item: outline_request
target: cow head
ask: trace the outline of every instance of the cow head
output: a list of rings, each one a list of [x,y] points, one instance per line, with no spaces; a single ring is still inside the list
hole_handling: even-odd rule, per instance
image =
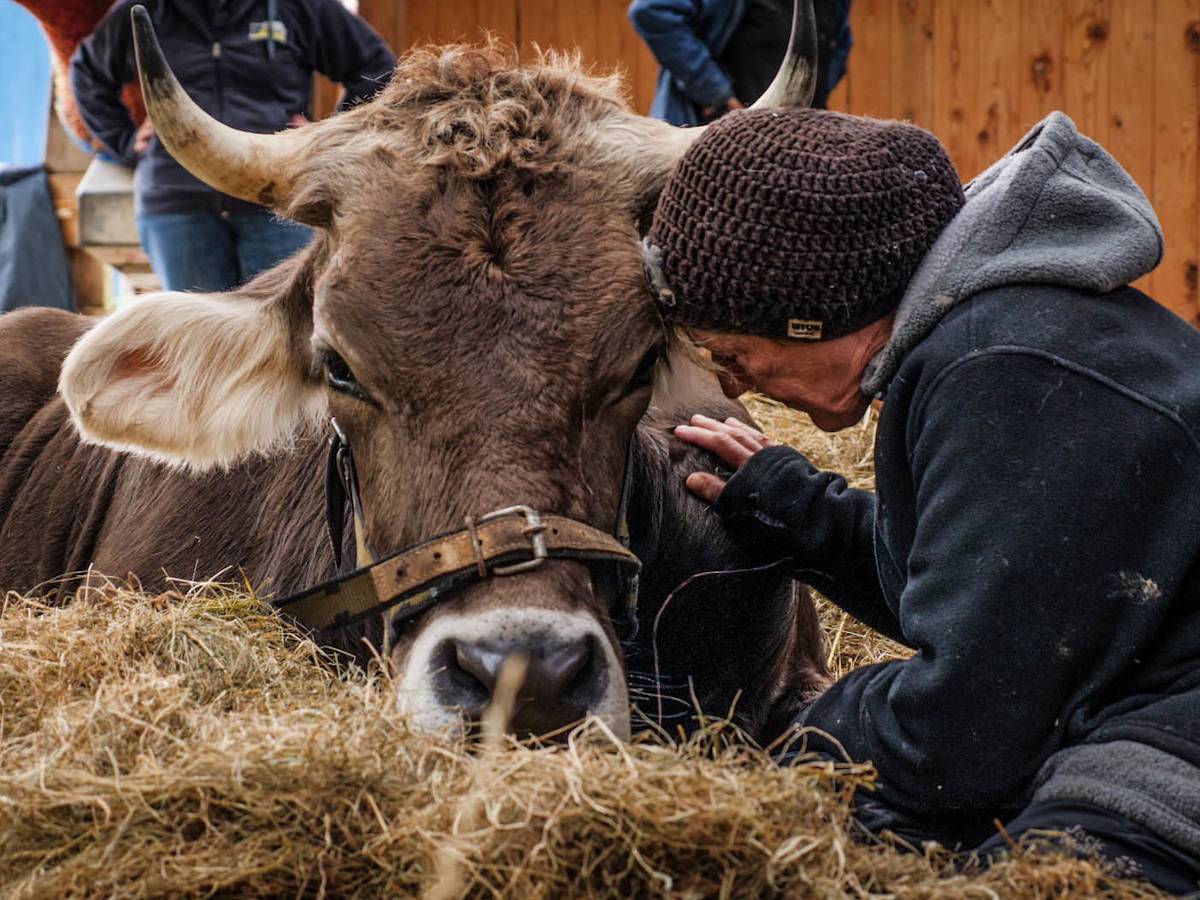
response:
[[[518,503],[611,530],[617,508],[627,444],[649,401],[666,337],[645,286],[638,227],[678,158],[698,134],[634,115],[619,100],[616,82],[585,77],[575,63],[553,56],[524,68],[495,46],[410,52],[376,100],[320,123],[272,136],[236,132],[208,117],[188,99],[165,63],[146,16],[133,11],[144,95],[160,138],[179,162],[220,191],[259,202],[317,230],[307,250],[241,289],[222,295],[162,294],[136,301],[102,322],[80,341],[64,364],[60,386],[78,429],[89,440],[195,469],[232,465],[249,454],[271,452],[334,415],[353,447],[365,508],[365,538],[385,552],[461,526],[467,517]],[[512,651],[528,655],[527,691],[536,696],[514,728],[542,732],[596,712],[620,734],[628,731],[628,707],[620,651],[601,591],[584,564],[556,561],[520,577],[490,579],[445,601],[387,641],[404,705],[422,725],[450,724],[487,703],[500,663]],[[764,103],[811,98],[809,66],[793,57]],[[811,5],[802,2],[804,22],[811,37]]]

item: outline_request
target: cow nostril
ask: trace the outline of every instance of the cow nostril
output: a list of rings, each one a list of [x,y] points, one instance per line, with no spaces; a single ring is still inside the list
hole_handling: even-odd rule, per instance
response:
[[[443,705],[461,710],[473,719],[478,717],[489,703],[505,659],[515,652],[527,657],[525,677],[519,691],[509,729],[524,735],[541,735],[556,731],[581,719],[600,701],[607,687],[608,677],[604,653],[596,637],[589,635],[567,641],[540,636],[535,640],[510,641],[449,639],[441,644],[433,659],[435,689]]]
[[[473,680],[485,690],[486,694],[490,697],[507,653],[501,650],[495,650],[479,644],[454,640],[454,661],[459,673]]]
[[[431,665],[438,695],[445,706],[457,708],[473,717],[481,713],[490,700],[495,678],[494,674],[490,672],[485,660],[462,650],[470,646],[454,640],[448,640],[441,643],[433,654]]]
[[[520,691],[523,696],[569,696],[587,683],[592,677],[590,670],[594,655],[591,641],[588,637],[582,641],[556,648],[540,656],[534,656],[527,667],[525,690]]]

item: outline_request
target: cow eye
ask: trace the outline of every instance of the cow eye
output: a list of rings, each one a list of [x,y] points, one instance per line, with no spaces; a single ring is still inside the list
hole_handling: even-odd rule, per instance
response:
[[[629,388],[631,392],[650,386],[653,382],[656,369],[662,354],[662,347],[656,346],[648,350],[639,363],[630,381]]]
[[[323,363],[325,370],[327,384],[334,390],[361,398],[365,397],[365,393],[357,381],[351,369],[344,359],[333,350],[325,350],[322,354]]]

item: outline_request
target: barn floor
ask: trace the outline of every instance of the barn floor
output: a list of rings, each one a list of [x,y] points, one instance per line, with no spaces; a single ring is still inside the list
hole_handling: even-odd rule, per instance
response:
[[[185,601],[119,589],[54,611],[10,594],[0,625],[0,897],[161,896],[696,897],[1150,897],[1155,893],[1113,879],[1094,864],[1024,851],[982,875],[959,874],[943,859],[862,843],[850,837],[847,798],[855,786],[871,780],[870,769],[816,766],[780,769],[715,723],[708,734],[681,749],[641,742],[621,747],[595,727],[562,750],[492,747],[477,755],[409,733],[403,722],[379,714],[388,687],[382,678],[339,678],[314,661],[315,649],[285,632],[246,593],[209,585],[184,589]],[[861,484],[870,482],[870,427],[828,439],[780,408],[758,403],[754,411],[769,430]],[[890,656],[897,649],[827,609],[825,614],[838,670]]]

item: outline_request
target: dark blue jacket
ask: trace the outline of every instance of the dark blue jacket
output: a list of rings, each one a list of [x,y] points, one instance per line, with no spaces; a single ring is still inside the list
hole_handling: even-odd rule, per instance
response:
[[[723,106],[733,95],[732,83],[717,61],[733,36],[745,12],[745,0],[632,0],[628,17],[661,66],[651,116],[682,126],[700,124],[702,109]],[[851,44],[849,21],[849,0],[831,0],[830,34],[822,36],[821,54],[824,65],[817,105],[823,107],[828,95],[844,75]]]
[[[863,823],[916,837],[973,845],[1032,799],[1064,799],[1092,803],[1134,820],[1200,858],[1200,332],[1125,283],[1152,269],[1161,257],[1162,235],[1147,199],[1110,156],[1056,113],[967,189],[967,204],[931,250],[900,305],[891,342],[867,382],[885,393],[875,446],[876,492],[855,490],[786,447],[761,450],[731,479],[716,506],[730,529],[774,558],[792,556],[797,574],[856,617],[913,649],[912,658],[855,669],[815,701],[798,722],[836,740],[812,735],[808,747],[875,763],[881,788],[858,803]]]
[[[1029,801],[1042,766],[1066,748],[1123,741],[1141,743],[1200,767],[1200,333],[1134,289],[1098,296],[1064,288],[1026,287],[993,290],[960,306],[906,359],[887,393],[876,442],[877,492],[858,491],[784,447],[762,450],[732,480],[718,507],[734,532],[799,560],[799,575],[858,618],[915,650],[913,659],[867,666],[847,675],[812,705],[800,722],[835,737],[830,753],[875,762],[883,789],[860,804],[859,816],[874,828],[971,846]]]
[[[218,194],[183,169],[154,137],[140,160],[132,151],[136,129],[120,99],[121,86],[137,78],[128,10],[139,1],[149,9],[168,62],[192,99],[215,119],[240,130],[267,134],[287,128],[292,115],[309,115],[313,72],[319,71],[345,87],[344,105],[368,99],[390,79],[396,60],[384,41],[368,24],[334,0],[122,0],[114,5],[89,38],[82,42],[71,60],[71,78],[81,114],[91,133],[118,159],[136,167],[135,196],[138,213],[262,211],[260,207]]]

